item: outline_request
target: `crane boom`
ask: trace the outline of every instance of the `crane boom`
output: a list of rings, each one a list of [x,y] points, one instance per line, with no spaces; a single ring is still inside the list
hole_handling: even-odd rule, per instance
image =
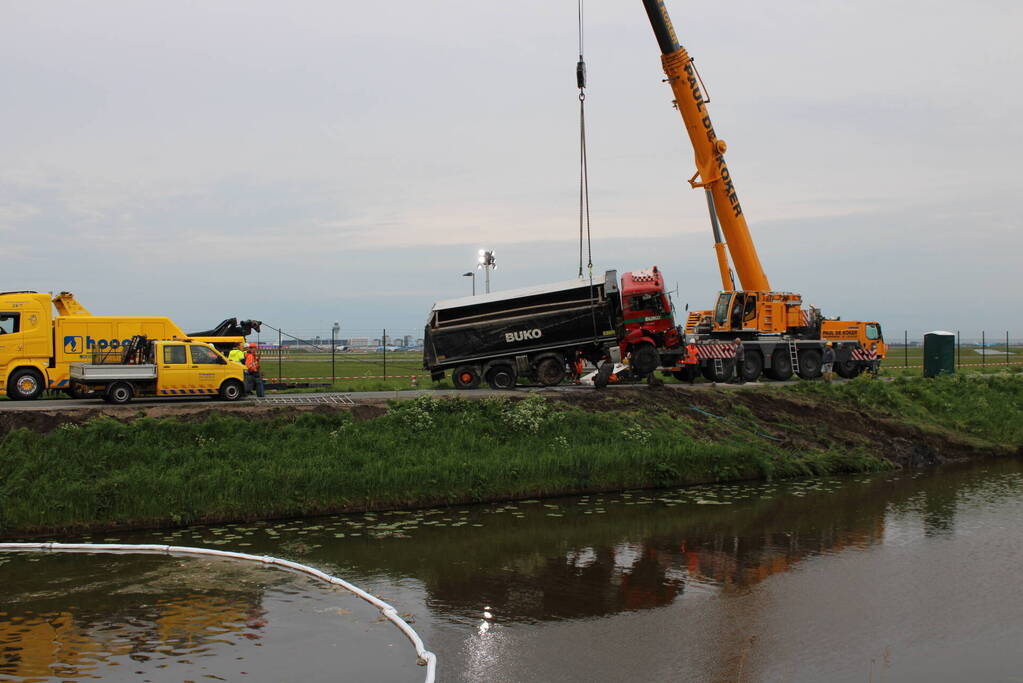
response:
[[[717,137],[710,119],[699,78],[691,57],[679,43],[663,0],[642,0],[662,53],[663,68],[673,92],[676,106],[682,117],[695,153],[697,172],[689,181],[692,187],[708,189],[711,200],[710,204],[722,231],[742,289],[749,291],[767,291],[771,289],[755,248],[724,155],[728,145]],[[724,245],[716,236],[715,243],[724,286],[728,289],[722,257]]]

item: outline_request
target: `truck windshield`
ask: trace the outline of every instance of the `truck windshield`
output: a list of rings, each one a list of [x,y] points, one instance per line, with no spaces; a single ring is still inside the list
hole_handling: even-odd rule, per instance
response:
[[[881,338],[881,332],[879,324],[867,324],[865,330],[866,335],[867,339],[872,340],[877,340]]]
[[[220,362],[220,356],[207,346],[191,346],[191,355],[193,364],[216,364]]]
[[[664,308],[663,301],[660,295],[656,294],[647,294],[643,295],[631,297],[630,304],[633,311],[652,311],[658,313],[664,313]]]
[[[0,313],[0,334],[17,333],[20,329],[20,313]]]

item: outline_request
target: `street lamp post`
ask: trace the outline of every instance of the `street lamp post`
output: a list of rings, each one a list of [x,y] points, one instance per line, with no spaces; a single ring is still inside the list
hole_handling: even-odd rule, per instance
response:
[[[485,272],[485,293],[490,294],[490,269],[496,269],[496,251],[481,249],[478,252],[478,264],[477,268],[483,268]]]
[[[472,277],[472,293],[474,297],[476,293],[475,288],[475,272],[467,272],[462,275],[465,277]]]
[[[340,327],[340,323],[336,321],[333,324],[331,332],[331,350],[332,372],[332,388],[336,380],[335,358],[336,350],[336,340]]]

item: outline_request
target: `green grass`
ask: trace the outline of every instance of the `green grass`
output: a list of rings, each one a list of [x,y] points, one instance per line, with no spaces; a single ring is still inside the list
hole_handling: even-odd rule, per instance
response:
[[[147,526],[209,521],[308,515],[348,509],[390,508],[740,479],[789,477],[886,468],[888,462],[861,451],[787,452],[740,426],[723,425],[714,442],[692,436],[686,422],[664,413],[588,413],[535,397],[515,402],[499,399],[477,401],[417,399],[393,405],[387,416],[356,422],[348,412],[308,413],[259,421],[218,414],[201,423],[144,418],[125,424],[104,417],[81,425],[65,425],[46,435],[15,429],[0,441],[0,535],[97,526]]]
[[[1018,374],[978,375],[958,375],[932,378],[900,377],[892,381],[876,381],[864,376],[845,383],[804,382],[788,386],[782,390],[810,396],[826,396],[838,399],[867,410],[880,410],[894,417],[919,424],[940,426],[953,431],[1004,445],[1023,446],[1023,376]]]

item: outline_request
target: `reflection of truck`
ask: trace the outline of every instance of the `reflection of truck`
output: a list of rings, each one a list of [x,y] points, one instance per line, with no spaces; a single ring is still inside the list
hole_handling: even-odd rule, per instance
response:
[[[752,240],[725,156],[727,145],[717,135],[710,118],[701,78],[690,55],[680,44],[662,0],[642,0],[662,54],[662,65],[694,151],[697,171],[689,180],[691,187],[704,189],[709,210],[722,289],[714,310],[691,314],[686,326],[686,333],[699,335],[703,341],[729,343],[737,338],[742,340],[746,352],[743,373],[747,379],[755,379],[762,372],[773,379],[788,379],[795,371],[805,378],[820,375],[821,348],[826,340],[834,343],[837,358],[836,369],[844,376],[854,376],[886,353],[878,322],[826,320],[814,307],[804,308],[800,294],[772,290]],[[708,377],[731,373],[731,368],[719,358],[714,367],[703,363],[702,368]],[[728,260],[730,254],[741,289],[737,289]],[[855,327],[855,335],[848,334]]]
[[[187,339],[149,341],[142,337],[134,337],[120,353],[96,353],[92,363],[71,363],[70,368],[70,380],[73,388],[95,392],[108,402],[118,404],[126,403],[136,396],[213,396],[230,401],[239,400],[245,393],[244,367],[239,363],[230,362],[210,344]],[[116,363],[106,362],[114,355]]]
[[[206,333],[188,335],[167,317],[111,316],[94,316],[68,293],[62,293],[51,300],[50,295],[33,292],[0,293],[0,394],[6,393],[11,399],[30,399],[38,397],[46,388],[71,392],[69,370],[71,362],[89,361],[93,353],[119,349],[136,335],[144,335],[152,339],[192,339],[230,347],[242,341],[250,329],[257,329],[258,323],[248,321],[238,324],[230,320]]]

